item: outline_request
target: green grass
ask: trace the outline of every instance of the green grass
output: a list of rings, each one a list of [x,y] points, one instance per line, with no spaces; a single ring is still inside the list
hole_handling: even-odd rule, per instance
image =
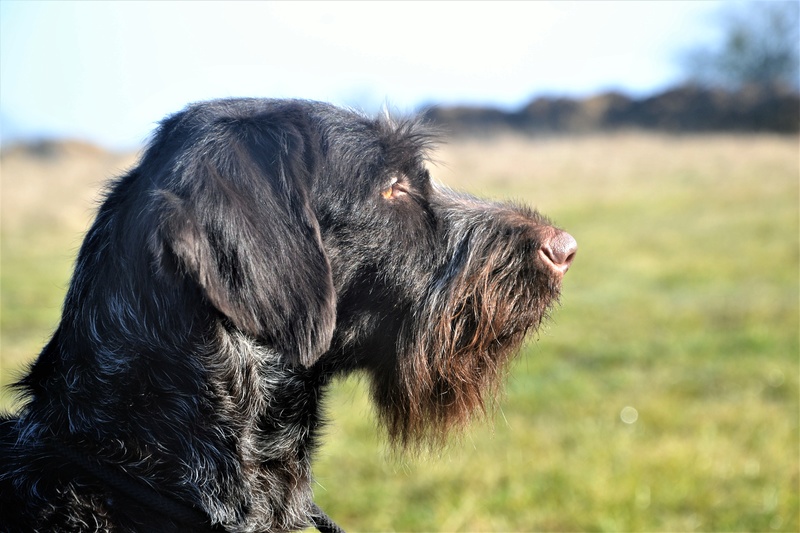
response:
[[[59,248],[50,247],[39,242],[38,235],[29,233],[7,235],[4,231],[0,240],[0,385],[4,386],[19,377],[21,363],[38,353],[55,327],[59,318],[61,305],[69,277],[73,260],[72,256]],[[5,388],[0,393],[0,409],[11,403],[12,397]]]
[[[451,185],[498,198],[510,197],[536,205],[577,238],[581,249],[565,280],[561,304],[546,327],[530,340],[511,369],[504,397],[497,400],[490,422],[475,424],[445,450],[420,457],[394,457],[376,430],[364,385],[357,377],[336,384],[327,404],[331,422],[315,466],[317,502],[343,527],[356,531],[800,531],[800,280],[800,155],[797,137],[618,135],[530,140],[507,138],[488,141],[457,141],[443,148],[435,176]],[[77,239],[54,226],[27,225],[7,234],[4,214],[0,284],[3,379],[27,357],[33,355],[55,323]],[[636,410],[636,421],[626,424],[620,415],[627,406]],[[37,241],[51,248],[30,250]]]

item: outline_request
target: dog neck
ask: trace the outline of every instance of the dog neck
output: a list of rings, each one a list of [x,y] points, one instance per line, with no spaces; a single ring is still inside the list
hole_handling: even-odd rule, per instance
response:
[[[117,345],[116,365],[108,352],[69,351],[77,337],[63,321],[26,380],[32,396],[20,424],[22,435],[32,441],[58,441],[97,459],[106,468],[120,469],[205,512],[214,522],[260,529],[292,530],[307,527],[312,501],[310,464],[320,423],[320,408],[323,386],[330,379],[321,368],[308,369],[286,365],[276,352],[218,321],[201,334],[197,332],[197,343],[184,343],[180,352],[171,346]],[[54,376],[73,374],[72,382],[56,382]],[[147,357],[149,350],[158,352],[158,365]],[[105,341],[103,346],[115,346],[114,342]]]

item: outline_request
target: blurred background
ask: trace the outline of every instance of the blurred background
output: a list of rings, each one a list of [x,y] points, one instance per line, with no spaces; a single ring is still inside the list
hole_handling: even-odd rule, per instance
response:
[[[497,199],[515,199],[536,206],[577,238],[581,250],[565,281],[561,304],[548,325],[530,340],[509,372],[507,389],[488,417],[442,451],[418,457],[392,457],[376,429],[363,384],[357,377],[337,383],[327,407],[332,421],[315,466],[317,503],[349,531],[800,531],[800,143],[800,3],[793,1],[733,2],[60,2],[0,1],[0,386],[12,382],[39,351],[57,324],[75,253],[90,222],[104,181],[130,167],[158,121],[192,101],[229,96],[298,97],[328,101],[368,112],[420,113],[449,134],[431,174],[450,186]],[[14,410],[15,398],[4,389],[0,409]]]

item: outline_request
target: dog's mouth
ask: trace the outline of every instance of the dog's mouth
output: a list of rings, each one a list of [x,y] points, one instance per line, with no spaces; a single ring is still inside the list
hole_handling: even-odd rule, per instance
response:
[[[504,242],[503,237],[485,232],[464,239],[453,255],[453,261],[442,276],[444,290],[414,314],[426,326],[402,344],[395,372],[391,380],[376,380],[373,391],[382,421],[392,441],[401,448],[427,443],[440,443],[450,431],[465,427],[474,416],[485,415],[492,407],[487,400],[499,391],[509,362],[517,352],[527,334],[537,329],[559,297],[561,281],[575,258],[577,247],[575,239],[567,233],[553,228],[539,226],[536,243],[527,231],[515,233],[523,238]]]

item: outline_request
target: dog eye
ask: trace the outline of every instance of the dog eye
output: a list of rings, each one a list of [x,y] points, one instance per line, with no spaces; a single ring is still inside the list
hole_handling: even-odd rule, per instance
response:
[[[407,193],[408,192],[405,186],[399,181],[397,177],[393,177],[390,182],[388,186],[381,191],[381,195],[388,200],[397,198]]]

